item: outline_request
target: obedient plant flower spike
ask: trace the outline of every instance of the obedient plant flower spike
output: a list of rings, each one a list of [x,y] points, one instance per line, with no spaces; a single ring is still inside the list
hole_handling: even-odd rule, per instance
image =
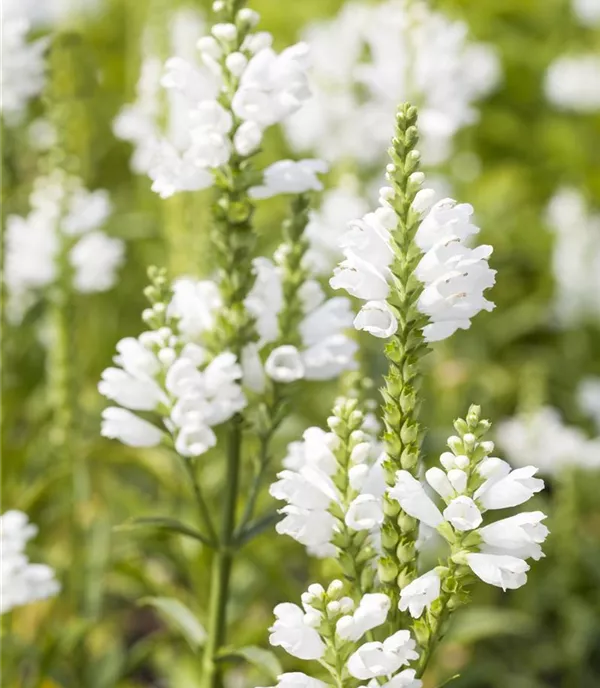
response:
[[[217,30],[214,39],[219,42],[221,54],[218,60],[221,67],[223,86],[219,102],[233,123],[226,135],[232,151],[228,162],[214,172],[217,196],[212,209],[214,228],[210,235],[219,268],[218,280],[223,299],[222,307],[217,317],[213,331],[214,343],[212,348],[217,352],[231,349],[239,359],[244,345],[256,338],[253,318],[244,305],[244,301],[251,289],[255,278],[251,262],[257,237],[252,224],[255,207],[248,193],[249,188],[257,181],[250,160],[256,149],[245,156],[236,151],[235,136],[243,122],[234,114],[233,101],[241,79],[227,64],[228,57],[234,54],[241,55],[242,45],[254,23],[240,18],[240,10],[245,3],[235,1],[224,3],[217,1],[212,7],[222,22],[214,27],[226,27],[231,35],[221,36]]]
[[[438,532],[449,545],[450,553],[445,563],[425,573],[401,590],[399,608],[414,617],[413,630],[422,649],[419,675],[423,675],[430,657],[444,630],[444,625],[451,612],[468,600],[468,588],[476,576],[485,582],[505,590],[519,588],[527,582],[528,558],[539,559],[543,556],[541,546],[549,532],[542,522],[546,517],[541,511],[525,512],[484,525],[484,515],[489,510],[502,509],[521,505],[545,487],[543,481],[533,477],[537,470],[533,465],[514,470],[503,460],[490,456],[494,449],[494,443],[483,439],[490,426],[489,421],[481,419],[479,406],[471,406],[465,419],[459,419],[453,424],[458,435],[448,438],[449,452],[444,452],[439,459],[443,469],[435,466],[426,472],[426,480],[447,506],[442,512],[425,491],[422,484],[405,470],[398,471],[396,484],[389,492],[391,498],[396,499],[407,513]]]
[[[427,347],[422,334],[425,319],[416,308],[422,288],[414,273],[420,258],[420,251],[413,241],[421,219],[412,206],[423,179],[419,166],[417,111],[415,107],[405,103],[398,111],[396,121],[396,133],[389,152],[392,162],[387,169],[387,176],[393,191],[388,201],[397,218],[397,226],[390,231],[391,245],[394,256],[390,268],[392,276],[388,305],[398,323],[397,331],[388,341],[385,352],[389,362],[388,373],[385,378],[383,413],[387,456],[384,467],[387,485],[394,486],[396,470],[403,469],[416,476],[419,468],[419,456],[422,431],[418,421],[418,406],[417,397],[420,378],[419,359],[426,353]],[[397,603],[397,591],[415,577],[415,543],[417,539],[417,521],[398,510],[397,502],[385,498],[382,538],[383,555],[379,568],[379,575],[386,591]]]
[[[445,528],[445,535],[452,540],[450,555],[446,563],[446,568],[441,570],[442,582],[438,599],[428,610],[425,616],[415,620],[413,628],[417,640],[422,648],[418,675],[422,677],[434,650],[442,635],[443,628],[451,612],[469,600],[466,584],[472,581],[471,571],[456,556],[463,548],[463,543],[474,539],[474,533],[467,530],[455,536],[452,528]],[[477,471],[477,466],[488,456],[483,438],[492,425],[489,421],[481,418],[481,408],[472,404],[465,419],[457,419],[454,426],[459,436],[450,438],[449,442],[458,456],[467,456],[468,463],[458,470],[464,471],[467,477],[465,490],[466,494],[472,494],[485,481]]]

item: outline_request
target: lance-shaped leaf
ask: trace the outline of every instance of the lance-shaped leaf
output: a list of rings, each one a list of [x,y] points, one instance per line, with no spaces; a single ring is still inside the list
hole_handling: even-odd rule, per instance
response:
[[[165,622],[172,628],[178,631],[186,640],[194,652],[197,652],[204,643],[206,636],[206,632],[203,626],[192,611],[187,606],[177,599],[165,597],[144,597],[139,602],[140,605],[147,605],[156,609]]]

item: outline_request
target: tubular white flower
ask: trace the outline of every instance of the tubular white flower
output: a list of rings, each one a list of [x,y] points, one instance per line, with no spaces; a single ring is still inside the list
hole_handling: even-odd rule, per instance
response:
[[[118,440],[129,446],[138,447],[152,447],[158,445],[161,441],[163,437],[163,433],[160,429],[125,409],[114,407],[108,407],[102,413],[102,421],[101,434],[105,437]]]
[[[304,620],[305,614],[297,605],[289,603],[283,603],[276,606],[274,610],[276,621],[270,629],[269,643],[274,646],[280,646],[291,655],[300,659],[309,660],[321,659],[325,651],[325,645],[317,630],[307,625]]]
[[[450,502],[443,513],[444,518],[458,531],[466,531],[475,529],[481,524],[483,519],[480,511],[475,503],[470,497],[464,496],[460,496]]]
[[[428,469],[425,475],[428,484],[446,501],[451,500],[455,495],[455,490],[446,473],[438,467],[433,467]]]
[[[265,372],[272,380],[282,383],[290,383],[303,378],[305,371],[301,356],[296,347],[289,345],[284,345],[273,350],[267,359],[265,366]]]
[[[444,520],[442,514],[434,503],[426,494],[421,483],[416,479],[406,470],[401,470],[396,473],[396,482],[393,488],[389,489],[388,493],[391,498],[397,500],[404,511],[409,515],[419,520],[432,528],[437,528]]]
[[[362,308],[354,320],[354,325],[357,330],[363,330],[368,332],[374,336],[380,338],[388,338],[397,331],[398,325],[397,319],[385,301],[368,301]]]
[[[329,688],[328,684],[313,678],[301,672],[290,672],[279,675],[277,685],[273,688]]]
[[[3,513],[0,517],[0,550],[2,554],[2,565],[0,569],[0,614],[7,613],[16,607],[24,605],[56,595],[60,590],[60,584],[56,581],[54,571],[47,565],[30,563],[25,551],[26,543],[37,534],[37,527],[30,523],[26,514],[16,510],[10,510]]]
[[[339,637],[346,640],[357,641],[368,631],[379,626],[385,622],[390,608],[391,602],[387,595],[380,593],[373,593],[363,595],[357,608],[352,615],[343,616],[336,622],[336,632]]]
[[[511,589],[516,589],[524,585],[527,581],[527,577],[526,573],[530,567],[525,561],[517,557],[506,555],[479,553],[470,553],[466,555],[466,560],[469,566],[472,570],[480,579],[489,584],[500,587],[504,590]]]
[[[557,58],[549,67],[546,73],[544,87],[546,98],[559,109],[585,113],[594,113],[600,109],[600,59],[597,54],[591,53],[577,55],[564,55]]]
[[[372,642],[366,643],[350,656],[347,666],[349,674],[354,677],[362,680],[375,678],[381,676],[390,676],[402,666],[419,657],[418,653],[414,651],[416,644],[407,630],[400,630],[382,642]]]
[[[544,481],[533,477],[539,470],[532,466],[526,466],[512,471],[504,477],[498,480],[486,481],[475,493],[474,497],[485,509],[499,509],[517,506],[528,500],[536,493],[544,489]]]
[[[383,521],[383,512],[380,498],[370,494],[361,494],[352,501],[349,506],[345,517],[345,521],[348,526],[354,530],[372,530],[375,526],[379,526]]]
[[[159,404],[168,403],[168,399],[157,383],[151,377],[137,377],[120,368],[106,368],[102,374],[102,379],[98,386],[98,390],[102,395],[128,409],[140,411],[151,411],[156,409]]]
[[[402,611],[409,611],[413,618],[420,618],[425,608],[430,606],[440,595],[441,583],[438,573],[433,569],[419,577],[403,588],[400,593],[399,609]]]
[[[326,173],[328,169],[327,164],[320,160],[307,159],[298,161],[286,160],[278,161],[264,170],[263,177],[263,185],[250,188],[249,195],[255,199],[266,199],[281,194],[301,194],[310,191],[320,191],[324,187],[316,175]]]
[[[483,541],[482,552],[513,555],[524,559],[531,558],[538,560],[544,556],[540,545],[544,542],[549,533],[548,528],[540,522],[548,517],[538,510],[537,512],[524,512],[508,518],[497,521],[480,529],[479,533]]]

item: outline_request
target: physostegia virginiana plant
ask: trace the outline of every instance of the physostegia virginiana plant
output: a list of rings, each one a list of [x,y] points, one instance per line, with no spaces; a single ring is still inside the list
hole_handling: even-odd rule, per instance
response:
[[[287,602],[276,606],[270,643],[311,664],[306,672],[279,675],[278,686],[296,688],[378,686],[416,688],[452,611],[467,600],[468,588],[476,577],[507,590],[525,584],[528,558],[538,559],[547,533],[542,512],[526,512],[491,524],[486,512],[521,505],[544,487],[531,466],[514,470],[493,454],[493,444],[484,439],[490,425],[475,405],[459,421],[438,466],[425,472],[421,446],[424,430],[419,421],[421,362],[430,345],[468,327],[475,314],[494,307],[483,295],[496,279],[487,262],[493,248],[468,245],[479,230],[471,221],[472,207],[449,199],[436,200],[419,169],[417,110],[409,104],[399,107],[379,209],[351,223],[341,242],[345,257],[332,276],[330,286],[364,302],[356,318],[347,296],[328,297],[306,261],[309,192],[323,188],[317,175],[327,170],[321,160],[279,161],[262,170],[254,162],[266,129],[296,112],[309,96],[306,46],[301,43],[276,54],[269,33],[254,31],[259,17],[242,2],[218,0],[214,5],[217,18],[209,36],[199,39],[200,67],[177,57],[168,60],[161,85],[176,92],[185,104],[188,137],[158,140],[149,175],[160,196],[215,187],[210,236],[215,279],[169,279],[163,269],[151,268],[145,333],[119,341],[114,366],[104,371],[99,391],[117,404],[104,411],[102,434],[136,447],[168,446],[186,469],[198,508],[198,527],[183,527],[164,517],[161,525],[201,541],[214,552],[203,664],[203,687],[222,686],[232,565],[241,546],[271,525],[301,542],[312,556],[337,559],[341,576],[326,587],[311,584],[300,606]],[[270,493],[285,504],[278,514],[255,515],[255,507],[272,459],[271,439],[290,409],[299,380],[315,385],[355,368],[356,343],[346,333],[351,324],[381,339],[389,365],[382,394],[383,436],[378,436],[357,398],[338,399],[325,429],[309,428],[291,447]],[[272,259],[256,256],[255,205],[279,193],[293,196],[281,243]],[[219,451],[227,470],[219,492],[221,512],[216,519],[203,483],[203,454]],[[446,540],[448,550],[432,570],[422,571],[418,549],[434,528]],[[241,488],[242,469],[256,457],[254,480]],[[424,490],[423,477],[437,495],[435,501]]]

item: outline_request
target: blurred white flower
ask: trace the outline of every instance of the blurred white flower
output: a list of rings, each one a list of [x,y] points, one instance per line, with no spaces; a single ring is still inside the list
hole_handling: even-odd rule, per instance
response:
[[[600,300],[597,296],[600,291],[600,214],[591,212],[587,207],[583,196],[576,189],[564,188],[558,191],[550,201],[547,212],[547,220],[554,234],[553,267],[556,293],[554,309],[559,322],[563,327],[571,327],[588,320],[595,321],[600,317]]]
[[[592,113],[600,110],[600,57],[595,54],[582,54],[580,55],[567,55],[559,57],[549,66],[545,76],[545,91],[547,99],[558,108],[584,113]]]
[[[577,17],[581,23],[587,26],[592,27],[598,26],[600,23],[600,3],[596,0],[572,0],[573,9]]]
[[[349,657],[347,667],[350,675],[361,680],[370,679],[382,676],[391,676],[402,666],[420,657],[415,650],[416,642],[412,639],[409,630],[402,630],[395,633],[382,642],[367,642]]]
[[[24,605],[56,595],[60,590],[60,585],[55,578],[54,571],[47,565],[30,563],[25,551],[26,543],[37,534],[37,527],[30,523],[26,514],[16,510],[11,510],[3,513],[0,517],[0,550],[2,554],[0,566],[0,615],[8,612],[16,607]]]
[[[600,468],[600,439],[589,439],[580,427],[565,424],[558,410],[550,407],[543,407],[532,413],[522,413],[499,423],[496,432],[498,443],[502,446],[513,466],[521,466],[530,462],[538,466],[541,472],[548,475],[558,474],[563,468],[571,466],[594,469]]]
[[[0,106],[4,121],[8,124],[16,124],[22,117],[29,101],[40,93],[44,87],[46,78],[45,71],[46,67],[44,54],[49,42],[44,38],[32,42],[28,41],[30,23],[21,4],[13,1],[5,2],[2,8],[2,67],[0,77],[0,87],[2,95]]]
[[[497,86],[500,75],[500,63],[492,47],[467,42],[467,26],[428,9],[425,3],[405,0],[389,0],[377,5],[355,2],[347,3],[335,18],[309,25],[304,36],[311,49],[311,87],[315,96],[285,124],[289,140],[298,152],[312,151],[329,162],[353,159],[363,164],[378,163],[383,159],[393,131],[393,118],[398,102],[420,102],[420,126],[424,158],[427,163],[437,164],[449,156],[453,134],[478,118],[473,103]]]
[[[600,433],[600,377],[588,377],[583,380],[578,387],[577,394],[579,406],[595,423],[598,433]],[[598,460],[600,463],[600,443],[598,446]]]
[[[321,658],[325,652],[326,647],[317,630],[305,622],[305,614],[299,606],[291,603],[283,603],[276,606],[274,610],[276,621],[270,629],[269,643],[274,646],[280,646],[291,655],[300,659],[309,660],[315,660]]]
[[[40,291],[51,286],[60,277],[58,263],[63,251],[66,255],[73,269],[72,282],[73,288],[82,293],[108,291],[116,281],[116,273],[124,260],[124,243],[119,239],[111,238],[99,230],[111,213],[111,205],[107,194],[104,190],[88,191],[83,187],[80,180],[56,171],[52,175],[36,179],[30,198],[30,211],[27,217],[11,216],[7,218],[5,245],[5,278],[9,294],[8,312],[13,320],[18,321],[35,300]]]
[[[286,160],[280,160],[264,170],[263,177],[263,185],[252,187],[249,191],[249,195],[255,199],[265,199],[281,194],[301,194],[310,191],[322,191],[323,185],[316,175],[327,172],[327,164],[319,160],[302,160],[298,161]]]

